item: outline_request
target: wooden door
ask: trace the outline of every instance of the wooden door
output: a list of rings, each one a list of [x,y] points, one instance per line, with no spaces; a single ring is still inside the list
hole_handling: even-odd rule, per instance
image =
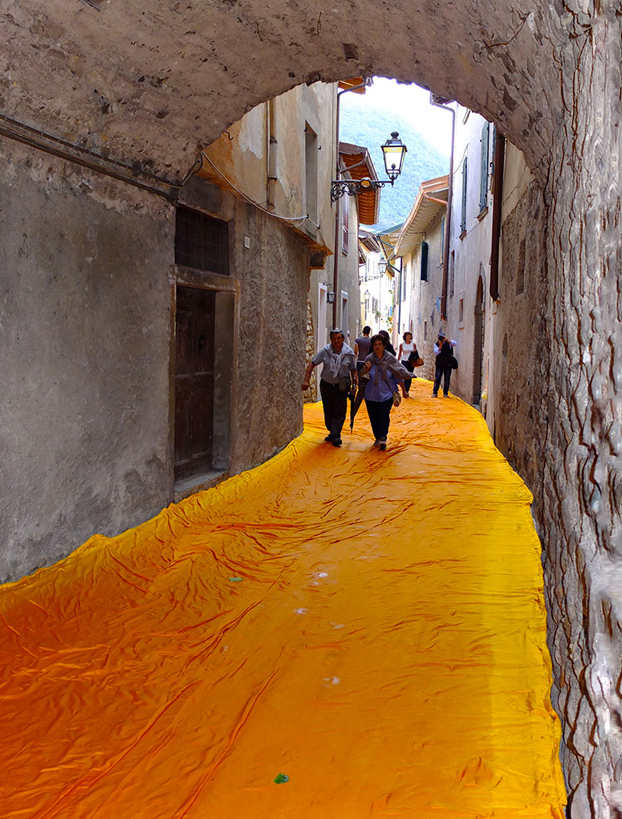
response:
[[[176,330],[175,415],[175,437],[174,446],[175,478],[179,479],[207,471],[212,467],[214,398],[214,351],[215,295],[213,291],[187,287],[177,287]]]

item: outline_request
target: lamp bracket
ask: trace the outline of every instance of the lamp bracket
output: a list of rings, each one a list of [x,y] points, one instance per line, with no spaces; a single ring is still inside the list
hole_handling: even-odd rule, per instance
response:
[[[354,196],[366,191],[372,190],[376,190],[383,187],[388,184],[393,185],[394,179],[384,180],[369,180],[365,179],[363,184],[358,180],[339,180],[331,182],[331,202],[335,202],[345,194],[349,196]]]

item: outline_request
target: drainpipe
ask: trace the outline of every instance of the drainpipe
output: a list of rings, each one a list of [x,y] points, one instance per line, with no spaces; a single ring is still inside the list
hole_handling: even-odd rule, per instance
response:
[[[278,150],[277,127],[278,122],[277,117],[277,110],[276,99],[274,98],[268,101],[267,113],[268,121],[268,162],[267,185],[267,210],[275,211],[276,205],[277,167]]]
[[[339,278],[338,274],[339,266],[339,259],[341,250],[340,243],[340,199],[336,203],[335,224],[335,242],[333,272],[333,289],[334,295],[332,328],[337,328],[338,302],[338,292]],[[340,176],[340,158],[339,147],[340,139],[339,135],[340,127],[340,98],[342,94],[353,91],[359,90],[368,86],[369,82],[365,81],[354,88],[343,89],[337,92],[336,105],[336,167],[335,180],[339,182]],[[347,335],[347,328],[342,328]]]
[[[453,188],[454,141],[455,133],[455,110],[448,106],[434,101],[434,94],[430,95],[430,104],[443,110],[449,111],[452,116],[451,145],[450,157],[449,178],[446,221],[444,243],[443,274],[442,283],[441,306],[441,319],[447,320],[447,303],[450,241]]]
[[[491,251],[490,294],[491,298],[496,301],[499,297],[498,281],[500,236],[502,217],[502,206],[505,148],[505,137],[497,131],[496,136],[493,164],[494,179],[493,184],[492,242]]]
[[[403,283],[404,270],[403,269],[403,260],[401,256],[399,258],[399,282],[398,305],[398,318],[397,327],[396,329],[394,320],[394,341],[398,341],[400,334],[401,319],[402,305]]]

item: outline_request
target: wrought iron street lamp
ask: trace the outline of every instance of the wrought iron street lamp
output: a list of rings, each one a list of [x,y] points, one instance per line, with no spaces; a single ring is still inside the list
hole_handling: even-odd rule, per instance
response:
[[[335,180],[331,182],[331,201],[334,202],[344,195],[353,196],[368,190],[376,190],[383,187],[387,184],[393,186],[396,179],[401,173],[405,154],[407,149],[400,139],[398,132],[392,132],[391,137],[381,147],[383,154],[386,174],[390,178],[383,180],[373,180],[366,177],[359,180]]]
[[[401,173],[405,154],[407,151],[406,147],[399,138],[399,132],[392,132],[391,139],[387,140],[382,147],[384,158],[385,170],[392,184]]]

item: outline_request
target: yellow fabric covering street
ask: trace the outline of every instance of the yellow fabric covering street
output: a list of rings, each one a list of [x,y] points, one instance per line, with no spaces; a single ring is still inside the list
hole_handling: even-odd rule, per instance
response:
[[[305,432],[270,462],[167,509],[152,520],[115,538],[95,536],[61,563],[0,589],[1,818],[12,819],[361,819],[365,817],[407,817],[411,819],[562,818],[565,796],[558,758],[559,724],[549,702],[550,662],[547,652],[539,543],[530,516],[530,493],[493,445],[482,417],[457,398],[431,400],[429,382],[414,381],[410,398],[393,412],[387,452],[374,449],[364,405],[340,450],[325,442],[321,405],[307,406]]]

